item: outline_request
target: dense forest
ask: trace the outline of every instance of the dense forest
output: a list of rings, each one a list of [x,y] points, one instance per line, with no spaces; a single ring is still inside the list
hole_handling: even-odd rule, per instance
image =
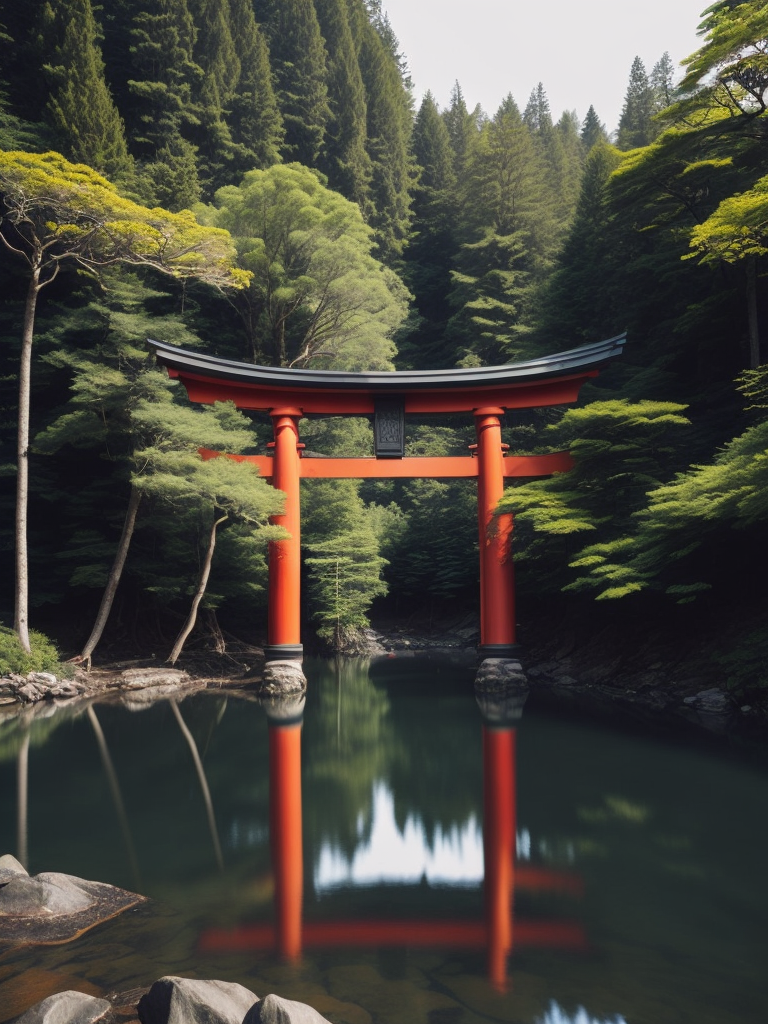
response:
[[[428,92],[418,105],[395,32],[379,0],[122,0],[97,8],[88,0],[0,0],[0,545],[2,636],[25,638],[26,613],[70,654],[92,655],[102,637],[115,649],[169,653],[197,610],[197,641],[223,647],[232,635],[257,643],[264,635],[266,551],[280,497],[245,464],[199,460],[197,448],[258,452],[270,438],[268,418],[223,405],[199,409],[148,359],[146,337],[260,364],[361,370],[492,365],[547,354],[628,331],[626,356],[587,388],[578,407],[507,416],[504,439],[520,454],[571,447],[574,471],[510,487],[503,504],[517,516],[514,546],[524,617],[556,611],[616,624],[660,617],[683,627],[694,618],[721,627],[735,685],[755,676],[768,651],[764,621],[768,502],[768,369],[761,358],[768,237],[768,181],[761,155],[766,136],[768,5],[721,0],[702,13],[700,49],[678,71],[664,52],[652,68],[632,62],[619,126],[609,132],[595,108],[553,116],[542,82],[523,104],[508,94],[493,113],[469,107],[458,82],[446,110]],[[344,648],[374,614],[454,616],[477,600],[476,504],[467,481],[308,481],[303,494],[306,616],[326,643]],[[373,449],[369,422],[340,419],[302,422],[302,440],[316,453],[367,454]],[[409,422],[409,454],[462,454],[473,439],[470,422]],[[19,546],[29,550],[21,616],[16,585]]]

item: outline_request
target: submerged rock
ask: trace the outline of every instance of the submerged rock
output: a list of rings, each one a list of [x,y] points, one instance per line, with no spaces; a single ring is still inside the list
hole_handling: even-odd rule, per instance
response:
[[[157,980],[138,1003],[138,1016],[142,1024],[241,1024],[248,1011],[258,1002],[258,997],[252,992],[239,984],[214,980],[208,981],[168,976]]]
[[[16,1024],[94,1024],[105,1016],[111,1009],[111,1004],[107,1001],[78,991],[68,990],[50,996],[29,1009],[17,1019]]]

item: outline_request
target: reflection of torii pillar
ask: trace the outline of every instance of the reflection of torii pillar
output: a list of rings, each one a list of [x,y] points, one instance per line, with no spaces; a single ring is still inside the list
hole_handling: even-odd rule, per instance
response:
[[[476,693],[482,716],[484,819],[484,883],[487,938],[487,959],[489,980],[499,991],[507,988],[507,960],[513,945],[516,838],[516,729],[528,691],[526,687],[519,687],[503,695]]]
[[[481,634],[478,652],[485,657],[510,657],[516,653],[514,580],[511,551],[512,516],[508,513],[496,516],[495,510],[504,492],[504,449],[502,445],[500,416],[505,412],[499,406],[474,409],[477,439],[476,449],[478,461],[478,517],[480,560]]]
[[[277,705],[274,712],[268,706],[269,730],[270,842],[275,888],[276,945],[279,953],[291,961],[300,958],[302,946],[303,866],[301,767],[301,736],[303,699],[291,708]]]
[[[266,660],[291,659],[301,658],[303,652],[300,627],[300,494],[299,441],[298,422],[302,412],[295,408],[271,409],[274,434],[272,484],[286,494],[285,514],[272,517],[272,522],[285,528],[290,536],[282,540],[271,542],[269,552],[269,602],[268,645],[265,650]]]

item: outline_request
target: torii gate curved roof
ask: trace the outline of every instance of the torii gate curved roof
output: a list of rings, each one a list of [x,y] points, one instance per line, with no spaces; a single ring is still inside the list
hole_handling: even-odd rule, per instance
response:
[[[583,383],[598,374],[599,369],[622,352],[626,333],[605,340],[533,360],[487,367],[421,371],[354,372],[267,367],[223,359],[149,339],[148,343],[159,364],[184,384],[192,401],[206,403],[231,399],[238,408],[268,410],[288,406],[299,408],[304,414],[373,414],[376,398],[401,398],[407,413],[443,413],[469,411],[480,407],[525,408],[574,402]]]

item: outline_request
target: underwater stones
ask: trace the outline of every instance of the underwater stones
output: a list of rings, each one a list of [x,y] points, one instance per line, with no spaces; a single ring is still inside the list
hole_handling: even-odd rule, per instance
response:
[[[69,990],[51,995],[26,1011],[15,1024],[94,1024],[105,1016],[111,1009],[111,1005],[108,1001],[77,991]]]
[[[103,883],[88,881],[64,874],[52,872],[29,876],[20,863],[9,854],[0,858],[0,942],[10,945],[50,944],[68,941],[97,924],[115,916],[127,908],[144,901],[144,897]]]
[[[250,1008],[241,1024],[329,1024],[326,1018],[310,1006],[304,1003],[286,999],[274,994],[270,994]]]
[[[263,680],[260,689],[260,695],[278,695],[303,693],[306,689],[307,681],[302,668],[301,662],[296,660],[274,660],[266,663],[263,670]]]
[[[141,1024],[241,1024],[249,1010],[258,1002],[258,997],[245,987],[235,983],[212,980],[199,980],[169,976],[157,980],[138,1003],[138,1014]]]

